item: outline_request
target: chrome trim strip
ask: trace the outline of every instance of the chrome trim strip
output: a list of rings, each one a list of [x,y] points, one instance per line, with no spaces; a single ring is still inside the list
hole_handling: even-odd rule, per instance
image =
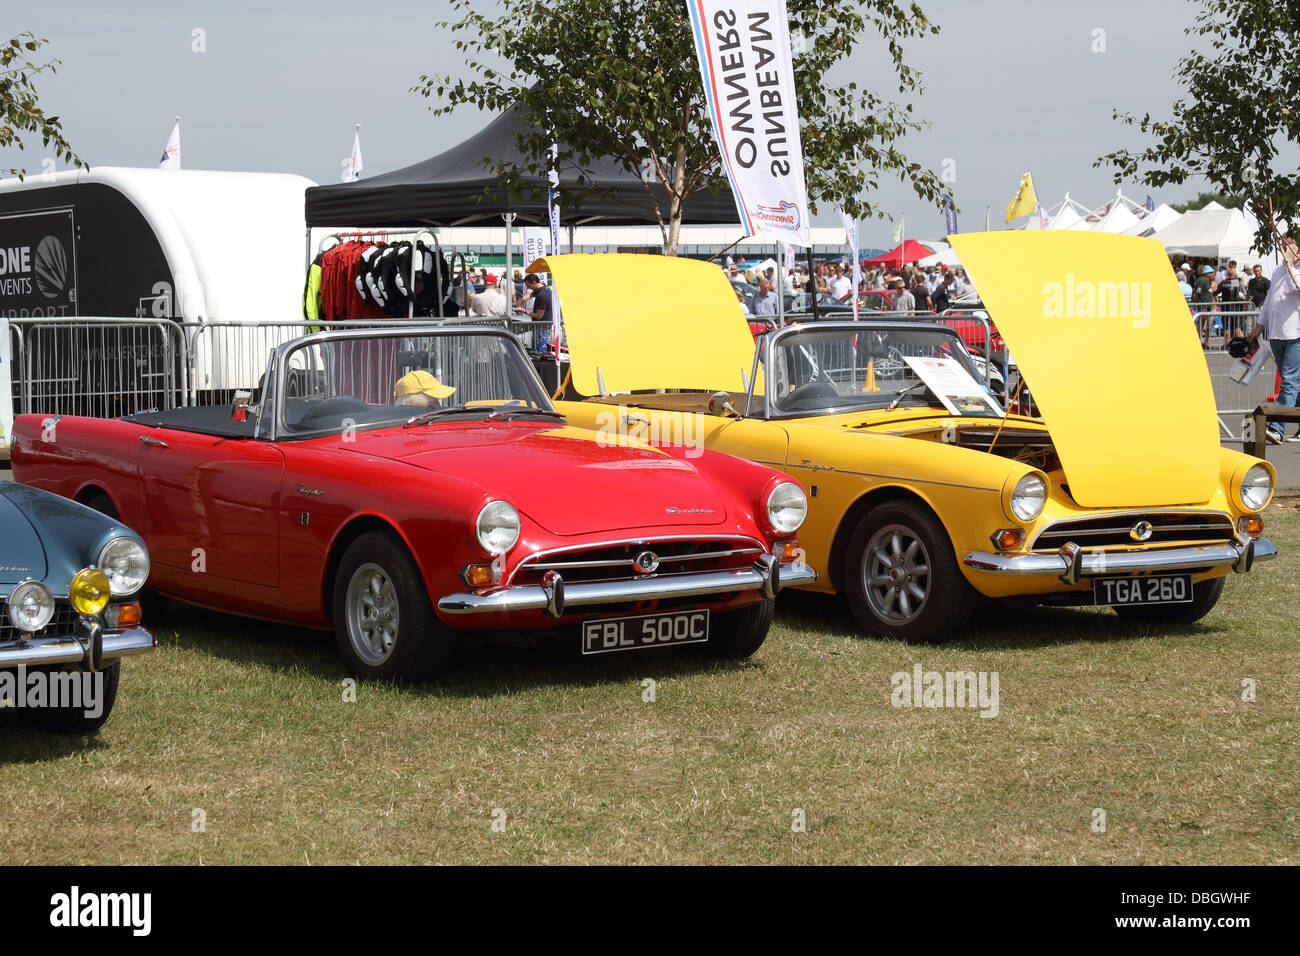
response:
[[[0,643],[0,666],[6,667],[81,664],[86,657],[86,648],[73,636],[58,636]],[[150,632],[141,627],[128,630],[104,634],[102,660],[109,660],[146,653],[155,647],[156,641]]]
[[[1058,518],[1040,528],[1029,543],[1028,549],[1032,551],[1040,538],[1047,534],[1060,535],[1063,531],[1054,531],[1062,526],[1100,519],[1117,519],[1135,521],[1154,515],[1184,515],[1189,517],[1212,518],[1223,518],[1228,528],[1235,530],[1231,516],[1224,512],[1178,508],[1149,508],[1108,511]],[[1102,529],[1067,528],[1064,533],[1074,535],[1107,533]],[[1128,532],[1129,526],[1114,530],[1116,532]]]
[[[506,586],[475,592],[452,593],[439,598],[438,609],[449,614],[491,613],[542,610],[557,616],[572,608],[596,607],[605,604],[687,597],[704,597],[738,591],[760,590],[765,596],[773,596],[781,588],[815,583],[817,573],[804,564],[783,566],[771,555],[763,553],[750,569],[707,572],[693,575],[652,576],[626,581],[581,583],[566,585],[557,573],[543,586]],[[555,597],[557,591],[563,596],[559,603]]]
[[[1278,552],[1276,546],[1264,538],[1253,540],[1239,536],[1235,541],[1213,546],[1121,551],[1079,551],[1078,555],[1067,554],[1068,544],[1059,552],[1048,554],[1004,554],[984,552],[968,552],[963,559],[963,564],[974,571],[1020,576],[1082,577],[1228,566],[1236,570],[1247,571],[1252,564],[1274,558]]]
[[[537,559],[561,554],[595,550],[603,548],[626,546],[637,547],[658,542],[693,541],[712,541],[747,542],[757,549],[755,553],[765,553],[766,549],[760,540],[741,534],[706,534],[686,534],[643,537],[632,537],[599,541],[536,551],[522,559],[511,572],[504,583],[509,586],[521,570],[537,566]]]
[[[525,564],[531,569],[562,570],[566,569],[604,567],[635,566],[635,558],[564,562],[535,562]],[[661,564],[686,562],[719,558],[747,554],[763,554],[761,547],[753,547],[709,552],[700,552],[677,556],[657,555]]]

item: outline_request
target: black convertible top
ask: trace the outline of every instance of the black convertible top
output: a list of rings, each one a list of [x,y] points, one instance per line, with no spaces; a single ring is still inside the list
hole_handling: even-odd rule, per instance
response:
[[[126,416],[122,420],[152,427],[162,427],[234,439],[248,439],[253,437],[257,421],[257,416],[251,413],[247,421],[233,421],[230,417],[230,406],[184,407],[160,411],[154,410]]]

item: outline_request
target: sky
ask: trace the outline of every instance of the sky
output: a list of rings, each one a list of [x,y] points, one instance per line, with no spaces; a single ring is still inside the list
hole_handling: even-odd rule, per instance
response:
[[[453,14],[452,0],[386,0],[378,4],[316,0],[309,3],[185,2],[123,4],[140,12],[107,12],[100,2],[61,0],[58,4],[24,5],[5,16],[5,36],[27,29],[50,41],[44,53],[62,60],[57,74],[38,79],[39,101],[48,114],[59,115],[73,148],[92,165],[155,166],[179,113],[184,167],[296,173],[322,183],[338,182],[358,122],[367,176],[414,163],[449,148],[486,125],[490,118],[467,106],[448,116],[433,117],[425,99],[409,91],[425,72],[470,76],[448,33],[436,25]],[[914,99],[916,113],[932,125],[904,141],[909,158],[950,177],[965,231],[982,228],[986,206],[996,227],[1025,170],[1032,171],[1040,202],[1053,205],[1066,194],[1092,208],[1115,196],[1110,170],[1091,168],[1095,158],[1118,147],[1141,145],[1140,133],[1111,119],[1114,110],[1165,118],[1180,92],[1173,75],[1191,40],[1182,33],[1197,8],[1185,0],[1133,0],[1126,2],[919,0],[927,15],[941,26],[941,35],[907,42],[905,56],[923,74],[924,94]],[[895,180],[884,180],[874,200],[893,216],[904,216],[908,236],[937,238],[944,233],[942,214]],[[831,79],[894,90],[880,41],[867,39]],[[23,152],[0,150],[0,165],[39,171],[44,153],[37,139]],[[888,246],[892,224],[873,219],[862,224],[862,247]],[[1192,199],[1206,184],[1195,182],[1154,195],[1155,202]],[[1149,190],[1126,182],[1124,193],[1142,203]],[[838,220],[825,209],[813,223],[833,226]]]

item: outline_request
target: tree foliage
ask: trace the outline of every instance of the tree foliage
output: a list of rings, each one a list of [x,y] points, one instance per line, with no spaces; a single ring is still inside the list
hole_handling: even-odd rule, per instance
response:
[[[683,198],[696,190],[725,188],[725,180],[710,125],[685,0],[517,0],[485,14],[463,0],[460,19],[439,24],[453,32],[471,78],[426,73],[412,90],[435,101],[430,110],[439,115],[466,104],[496,113],[520,102],[523,120],[538,131],[519,135],[519,146],[527,161],[518,168],[497,164],[503,183],[517,183],[522,176],[544,176],[551,165],[552,130],[559,147],[558,163],[588,171],[594,159],[612,157],[647,182],[662,183],[668,198],[661,205],[647,188],[647,202],[663,231],[666,251],[675,252]],[[939,204],[945,188],[934,173],[909,160],[898,144],[903,135],[924,128],[909,102],[898,104],[855,83],[827,86],[827,73],[853,56],[883,56],[890,65],[903,99],[920,93],[920,75],[905,62],[905,45],[912,39],[939,32],[917,5],[876,0],[788,0],[807,183],[812,213],[822,204],[838,206],[857,218],[884,215],[870,198],[884,175],[896,175],[924,199]],[[570,192],[593,189],[591,180],[582,178]]]
[[[49,41],[36,38],[30,31],[19,34],[0,46],[0,148],[15,146],[20,150],[25,149],[24,134],[40,135],[43,148],[53,147],[55,157],[79,166],[85,165],[74,153],[63,134],[59,117],[46,115],[39,106],[35,86],[35,78],[42,73],[54,74],[61,61],[53,59],[38,63],[30,57]],[[22,179],[26,172],[25,168],[10,168],[5,171]]]
[[[1134,176],[1149,187],[1183,184],[1193,177],[1204,177],[1221,193],[1241,197],[1260,222],[1255,246],[1263,251],[1276,247],[1273,220],[1300,222],[1300,173],[1290,157],[1300,143],[1300,6],[1295,0],[1194,0],[1199,9],[1185,34],[1208,49],[1193,51],[1180,60],[1175,75],[1185,94],[1173,104],[1170,119],[1160,120],[1115,111],[1115,118],[1151,137],[1150,144],[1137,151],[1121,149],[1100,157],[1093,165],[1115,167],[1115,183]]]

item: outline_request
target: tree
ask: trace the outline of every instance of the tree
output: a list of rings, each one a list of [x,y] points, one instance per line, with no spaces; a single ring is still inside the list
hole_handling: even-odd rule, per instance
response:
[[[1300,5],[1293,0],[1283,3],[1265,0],[1195,0],[1200,9],[1184,32],[1196,42],[1208,43],[1209,52],[1193,51],[1180,60],[1175,75],[1186,94],[1174,103],[1170,120],[1154,120],[1149,113],[1139,119],[1116,110],[1114,118],[1151,136],[1154,142],[1139,150],[1120,149],[1099,158],[1093,166],[1113,165],[1115,182],[1140,175],[1140,181],[1151,188],[1187,182],[1191,177],[1202,176],[1221,192],[1242,197],[1260,223],[1255,246],[1263,251],[1275,248],[1274,219],[1300,222],[1300,175],[1290,157],[1281,162],[1278,155],[1300,143]]]
[[[38,64],[29,57],[49,41],[37,38],[30,32],[23,32],[14,37],[0,47],[0,148],[15,146],[20,150],[24,149],[23,134],[40,134],[43,146],[54,148],[55,157],[79,166],[86,166],[74,153],[63,135],[61,123],[57,116],[47,116],[38,104],[34,81],[40,73],[55,73],[60,61],[54,58]],[[25,168],[9,168],[6,172],[22,179],[26,172]]]
[[[412,90],[436,101],[430,110],[441,115],[467,103],[497,113],[519,102],[523,120],[538,130],[518,137],[525,164],[497,166],[503,184],[517,183],[522,176],[544,176],[552,165],[552,140],[558,144],[557,162],[586,171],[597,157],[613,157],[647,183],[647,201],[662,231],[666,253],[676,254],[683,198],[696,190],[725,188],[725,180],[713,136],[684,0],[513,0],[504,14],[481,14],[466,4],[460,19],[439,24],[457,35],[455,47],[464,54],[473,79],[425,74]],[[920,75],[904,61],[905,41],[939,32],[917,5],[877,0],[788,0],[810,210],[816,213],[819,202],[840,207],[856,218],[884,215],[878,206],[862,196],[876,189],[882,174],[896,175],[937,208],[946,190],[936,175],[908,159],[899,149],[900,138],[927,125],[914,117],[912,103],[896,104],[854,83],[830,88],[826,73],[855,53],[867,33],[876,35],[904,96],[920,94]],[[593,189],[592,181],[581,178],[569,193]],[[648,184],[661,183],[667,199],[658,201]]]

